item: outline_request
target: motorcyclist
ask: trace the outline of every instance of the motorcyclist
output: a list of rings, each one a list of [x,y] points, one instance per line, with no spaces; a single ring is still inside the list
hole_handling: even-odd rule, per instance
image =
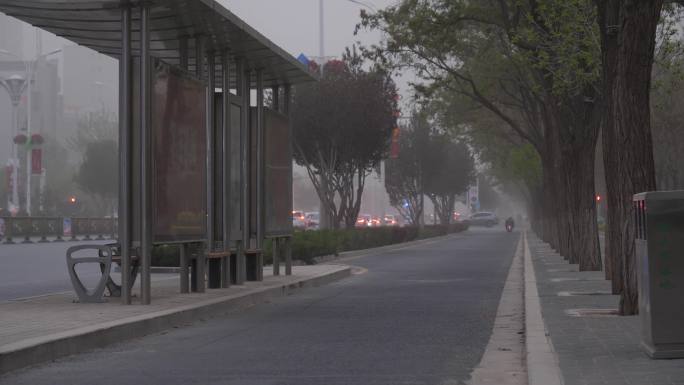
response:
[[[514,227],[515,223],[513,218],[512,217],[508,217],[505,222],[506,228],[509,228],[510,226],[511,231]]]

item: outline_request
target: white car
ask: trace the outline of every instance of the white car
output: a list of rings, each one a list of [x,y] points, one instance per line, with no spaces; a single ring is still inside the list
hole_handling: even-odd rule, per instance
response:
[[[306,230],[318,230],[319,228],[319,213],[317,212],[307,212],[305,216],[305,222]]]
[[[471,215],[469,221],[470,225],[477,226],[481,226],[492,227],[498,224],[499,220],[497,216],[493,213],[489,212],[478,212]]]

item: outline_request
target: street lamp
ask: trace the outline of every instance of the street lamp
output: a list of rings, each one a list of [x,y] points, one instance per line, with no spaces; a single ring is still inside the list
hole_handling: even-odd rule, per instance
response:
[[[319,52],[321,63],[320,62],[322,72],[323,63],[325,56],[325,45],[324,41],[325,39],[324,10],[324,0],[319,0]],[[375,12],[376,8],[372,2],[365,0],[345,0],[351,3],[370,9],[370,10]]]
[[[5,79],[0,79],[0,84],[9,94],[12,105],[11,121],[12,131],[12,140],[10,141],[11,151],[11,158],[8,163],[12,170],[12,191],[11,198],[8,194],[8,210],[13,211],[14,207],[12,206],[18,206],[19,202],[18,191],[18,171],[19,163],[15,156],[17,156],[16,151],[17,144],[13,142],[18,131],[18,125],[17,112],[21,97],[26,87],[26,79],[20,75],[13,75]]]
[[[32,107],[31,86],[35,79],[37,65],[40,60],[57,53],[62,52],[61,48],[44,54],[40,54],[28,65],[29,71],[27,107],[28,111],[27,114],[27,136],[31,138],[32,118]],[[26,211],[29,216],[31,213],[31,187],[32,165],[32,153],[30,147],[27,151],[26,176]],[[41,177],[44,179],[43,173],[41,169]]]

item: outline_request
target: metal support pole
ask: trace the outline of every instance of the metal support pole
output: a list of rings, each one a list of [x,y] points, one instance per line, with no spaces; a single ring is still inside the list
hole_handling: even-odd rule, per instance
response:
[[[198,78],[203,79],[203,60],[204,50],[203,39],[198,35],[195,39],[195,73]]]
[[[193,270],[193,275],[195,279],[195,291],[202,293],[205,292],[206,283],[205,276],[205,265],[206,261],[204,253],[200,252],[194,261]],[[196,50],[195,54],[196,66],[196,74],[201,80],[205,80],[204,63],[204,43],[203,39],[198,37],[196,40]],[[210,246],[213,241],[213,223],[212,226],[207,226],[207,239]],[[208,200],[207,205],[207,221],[211,217],[210,208],[211,203]],[[211,152],[209,137],[207,137],[207,155]],[[205,116],[206,122],[206,127],[210,127],[209,118],[209,114],[205,112],[207,116]],[[211,178],[211,173],[209,169],[207,169],[207,183]],[[208,105],[206,106],[207,110],[210,108],[207,100]],[[211,186],[208,182],[207,186]]]
[[[241,156],[242,160],[241,169],[242,197],[241,201],[242,215],[242,226],[243,234],[237,261],[237,284],[243,284],[246,280],[246,251],[250,246],[250,206],[251,202],[250,195],[250,127],[249,123],[250,119],[250,77],[246,67],[244,59],[239,59],[237,63],[238,93],[242,100],[241,133]]]
[[[263,69],[258,69],[256,73],[256,84],[257,90],[256,94],[257,102],[257,108],[256,163],[256,227],[257,249],[258,249],[256,265],[256,277],[258,281],[263,280],[263,259],[264,237],[264,201],[265,197],[264,192],[264,106],[264,94]]]
[[[283,246],[285,257],[285,275],[292,275],[292,236],[288,237],[284,238],[284,248]],[[290,120],[291,104],[292,100],[291,95],[291,87],[288,83],[284,86],[283,99],[283,113],[288,117],[288,121]],[[288,144],[290,148],[290,154],[292,154],[292,140],[290,136],[290,140]],[[289,175],[290,181],[290,187],[292,184],[292,174]],[[290,132],[292,131],[290,125]]]
[[[131,156],[131,78],[132,74],[131,67],[131,10],[129,4],[124,4],[121,9],[122,49],[119,61],[120,102],[119,109],[119,212],[119,237],[122,273],[121,278],[121,299],[123,304],[131,304],[130,280],[131,262],[130,256],[131,242],[131,214],[130,210],[131,186],[130,180],[131,174],[130,166]]]
[[[182,37],[179,41],[179,52],[180,56],[179,65],[181,68],[187,71],[189,66],[188,61],[188,39],[184,37]]]
[[[273,276],[280,276],[280,255],[281,251],[282,239],[277,237],[272,240],[272,247],[273,269]]]
[[[217,182],[215,177],[216,143],[216,136],[215,125],[216,119],[215,98],[215,56],[213,52],[207,52],[206,56],[207,64],[206,122],[207,148],[207,155],[206,159],[207,173],[207,238],[206,253],[214,251],[216,242],[215,233],[216,209],[215,200],[215,185]],[[208,262],[209,268],[209,288],[218,288],[221,286],[220,279],[221,261],[212,257]]]
[[[230,92],[230,59],[228,53],[224,52],[222,56],[222,128],[223,137],[222,146],[222,158],[223,162],[222,169],[222,227],[223,249],[224,253],[229,254],[231,243],[231,231],[230,208],[231,198],[230,193],[231,153],[231,115]],[[221,287],[226,288],[230,286],[230,256],[225,256],[222,261]]]
[[[13,205],[19,208],[20,206],[19,202],[18,185],[18,179],[19,167],[20,163],[18,159],[17,150],[17,144],[12,143],[12,160],[11,158],[12,166],[12,188],[11,197]],[[17,110],[17,106],[13,105],[12,112],[12,128],[14,131],[12,137],[13,139],[19,131],[18,125]],[[13,208],[8,205],[8,210]]]
[[[141,275],[140,279],[141,291],[141,303],[147,305],[151,303],[151,267],[152,235],[151,228],[152,224],[150,198],[151,154],[149,100],[150,64],[149,35],[149,7],[143,2],[140,8],[140,44],[141,48],[140,55],[140,75],[139,94],[140,116],[140,185],[140,205],[141,215],[140,238],[140,251]]]
[[[189,272],[188,249],[187,244],[181,244],[180,247],[180,293],[189,293],[189,278],[188,276]]]

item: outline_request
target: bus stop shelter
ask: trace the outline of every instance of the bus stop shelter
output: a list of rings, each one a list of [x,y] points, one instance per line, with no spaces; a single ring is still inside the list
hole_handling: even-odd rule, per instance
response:
[[[207,281],[210,288],[227,287],[233,283],[262,279],[264,240],[273,239],[274,275],[279,273],[278,256],[286,255],[286,274],[290,273],[290,255],[292,188],[291,131],[288,118],[292,85],[317,80],[306,67],[214,0],[0,0],[0,12],[119,60],[119,158],[118,183],[119,195],[118,240],[111,248],[85,248],[109,259],[108,271],[112,260],[121,264],[120,296],[124,304],[131,304],[133,283],[139,271],[141,303],[151,304],[151,256],[154,245],[171,244],[180,247],[181,292],[204,291]],[[189,245],[200,245],[201,252],[191,256]],[[264,104],[268,93],[269,107]],[[113,174],[112,185],[118,180]]]

